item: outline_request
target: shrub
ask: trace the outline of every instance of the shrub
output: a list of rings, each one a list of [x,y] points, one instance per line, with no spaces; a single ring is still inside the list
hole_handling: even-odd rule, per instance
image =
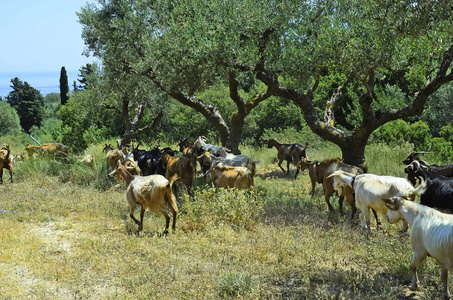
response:
[[[379,143],[383,143],[388,145],[392,147],[397,146],[405,142],[413,143],[415,150],[426,150],[430,144],[431,136],[430,130],[427,123],[420,121],[411,124],[402,120],[395,120],[395,121],[387,123],[379,128],[372,134],[370,138],[370,142]]]
[[[227,189],[222,188],[217,190],[210,188],[211,189],[196,190],[194,196],[195,201],[191,200],[188,195],[184,195],[184,203],[181,209],[185,214],[187,230],[203,230],[209,227],[223,225],[231,226],[235,229],[253,229],[262,211],[260,196],[255,196],[252,191],[247,190]]]
[[[252,292],[253,288],[253,282],[250,274],[245,274],[239,273],[228,271],[218,279],[218,284],[218,288],[217,288],[219,296],[226,298],[233,297],[244,296]]]
[[[453,157],[453,147],[451,142],[447,141],[443,138],[440,138],[436,137],[431,140],[430,145],[430,151],[434,153],[435,153],[436,157],[446,161],[451,160]]]
[[[18,115],[15,109],[11,107],[9,103],[2,101],[0,101],[0,135],[7,135],[9,134],[14,135],[18,134],[21,130],[20,120]]]

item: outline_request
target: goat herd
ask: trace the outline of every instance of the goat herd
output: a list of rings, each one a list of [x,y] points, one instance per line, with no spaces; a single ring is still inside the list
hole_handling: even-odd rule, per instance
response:
[[[378,228],[381,224],[379,216],[385,216],[391,224],[402,221],[404,231],[411,227],[410,238],[412,249],[414,253],[411,261],[412,281],[411,289],[418,289],[417,267],[428,256],[432,257],[440,264],[443,287],[443,298],[448,298],[448,290],[447,286],[448,272],[453,270],[453,214],[453,174],[453,165],[444,166],[430,165],[418,157],[424,152],[412,153],[403,161],[408,179],[390,176],[382,176],[366,173],[362,168],[346,164],[339,158],[325,160],[320,162],[307,160],[306,147],[299,144],[281,144],[271,138],[267,143],[269,148],[275,147],[278,152],[278,167],[288,175],[291,162],[296,166],[295,179],[299,172],[307,169],[312,185],[311,193],[313,197],[316,183],[322,184],[326,202],[330,211],[334,210],[329,200],[334,193],[338,193],[340,210],[342,213],[344,198],[351,207],[353,219],[358,207],[360,211],[359,218],[364,229],[370,230],[370,210],[374,215]],[[104,146],[108,174],[127,184],[126,194],[130,209],[130,217],[138,226],[138,232],[142,232],[144,213],[147,209],[166,218],[165,234],[167,234],[171,218],[167,212],[168,208],[173,216],[172,229],[175,230],[178,209],[172,188],[175,182],[181,182],[185,187],[189,195],[193,196],[192,189],[198,161],[203,176],[210,174],[210,183],[214,188],[214,181],[218,181],[218,186],[224,188],[251,189],[256,193],[254,182],[256,163],[250,156],[231,154],[229,150],[223,147],[206,143],[206,138],[200,136],[194,143],[185,138],[178,144],[182,157],[174,156],[179,151],[157,146],[148,151],[139,149],[139,143],[129,152],[127,147],[118,150],[109,145]],[[71,149],[60,144],[44,144],[40,146],[27,146],[25,150],[30,158],[35,154],[49,154],[66,156]],[[13,182],[12,156],[6,144],[0,150],[0,183],[2,183],[3,168],[9,170]],[[95,162],[91,155],[78,158],[79,162],[91,165]],[[137,205],[141,206],[140,221],[134,217],[134,212]],[[413,200],[420,194],[420,205]],[[287,160],[286,172],[281,164]]]

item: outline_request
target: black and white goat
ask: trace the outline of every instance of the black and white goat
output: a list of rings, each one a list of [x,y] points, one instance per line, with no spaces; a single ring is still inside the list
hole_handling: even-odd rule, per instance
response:
[[[428,153],[430,152],[411,152],[405,160],[401,162],[401,164],[410,165],[415,162],[425,169],[427,173],[431,176],[440,175],[448,177],[453,177],[453,164],[440,166],[436,164],[430,165],[425,161],[419,158],[418,155]],[[410,169],[405,168],[405,172],[407,173],[408,179],[413,185],[416,185],[417,181],[421,182],[421,178],[418,174],[414,174],[414,172],[410,172]]]
[[[409,165],[405,168],[406,173],[410,174],[416,178],[420,178],[426,182],[426,186],[422,192],[420,199],[420,203],[424,205],[453,213],[453,178],[440,175],[434,175],[427,170],[425,166],[421,165],[418,161],[414,161]]]

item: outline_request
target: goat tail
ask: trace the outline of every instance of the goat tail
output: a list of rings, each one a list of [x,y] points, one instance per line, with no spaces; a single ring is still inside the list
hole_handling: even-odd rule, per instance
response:
[[[178,175],[179,174],[175,174],[168,179],[168,184],[166,186],[167,190],[168,189],[172,188],[173,184],[179,179],[180,179]]]
[[[421,178],[421,182],[419,186],[412,191],[410,196],[412,196],[409,198],[415,199],[416,196],[419,195],[423,194],[426,191],[427,187],[427,180],[426,180],[423,178]]]

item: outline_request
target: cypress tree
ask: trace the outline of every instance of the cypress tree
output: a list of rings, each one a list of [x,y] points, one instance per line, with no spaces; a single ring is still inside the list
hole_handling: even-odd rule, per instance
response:
[[[59,79],[60,85],[60,93],[61,105],[64,105],[67,101],[69,98],[68,94],[69,92],[68,78],[67,75],[64,65],[61,69],[60,76],[60,81]]]

